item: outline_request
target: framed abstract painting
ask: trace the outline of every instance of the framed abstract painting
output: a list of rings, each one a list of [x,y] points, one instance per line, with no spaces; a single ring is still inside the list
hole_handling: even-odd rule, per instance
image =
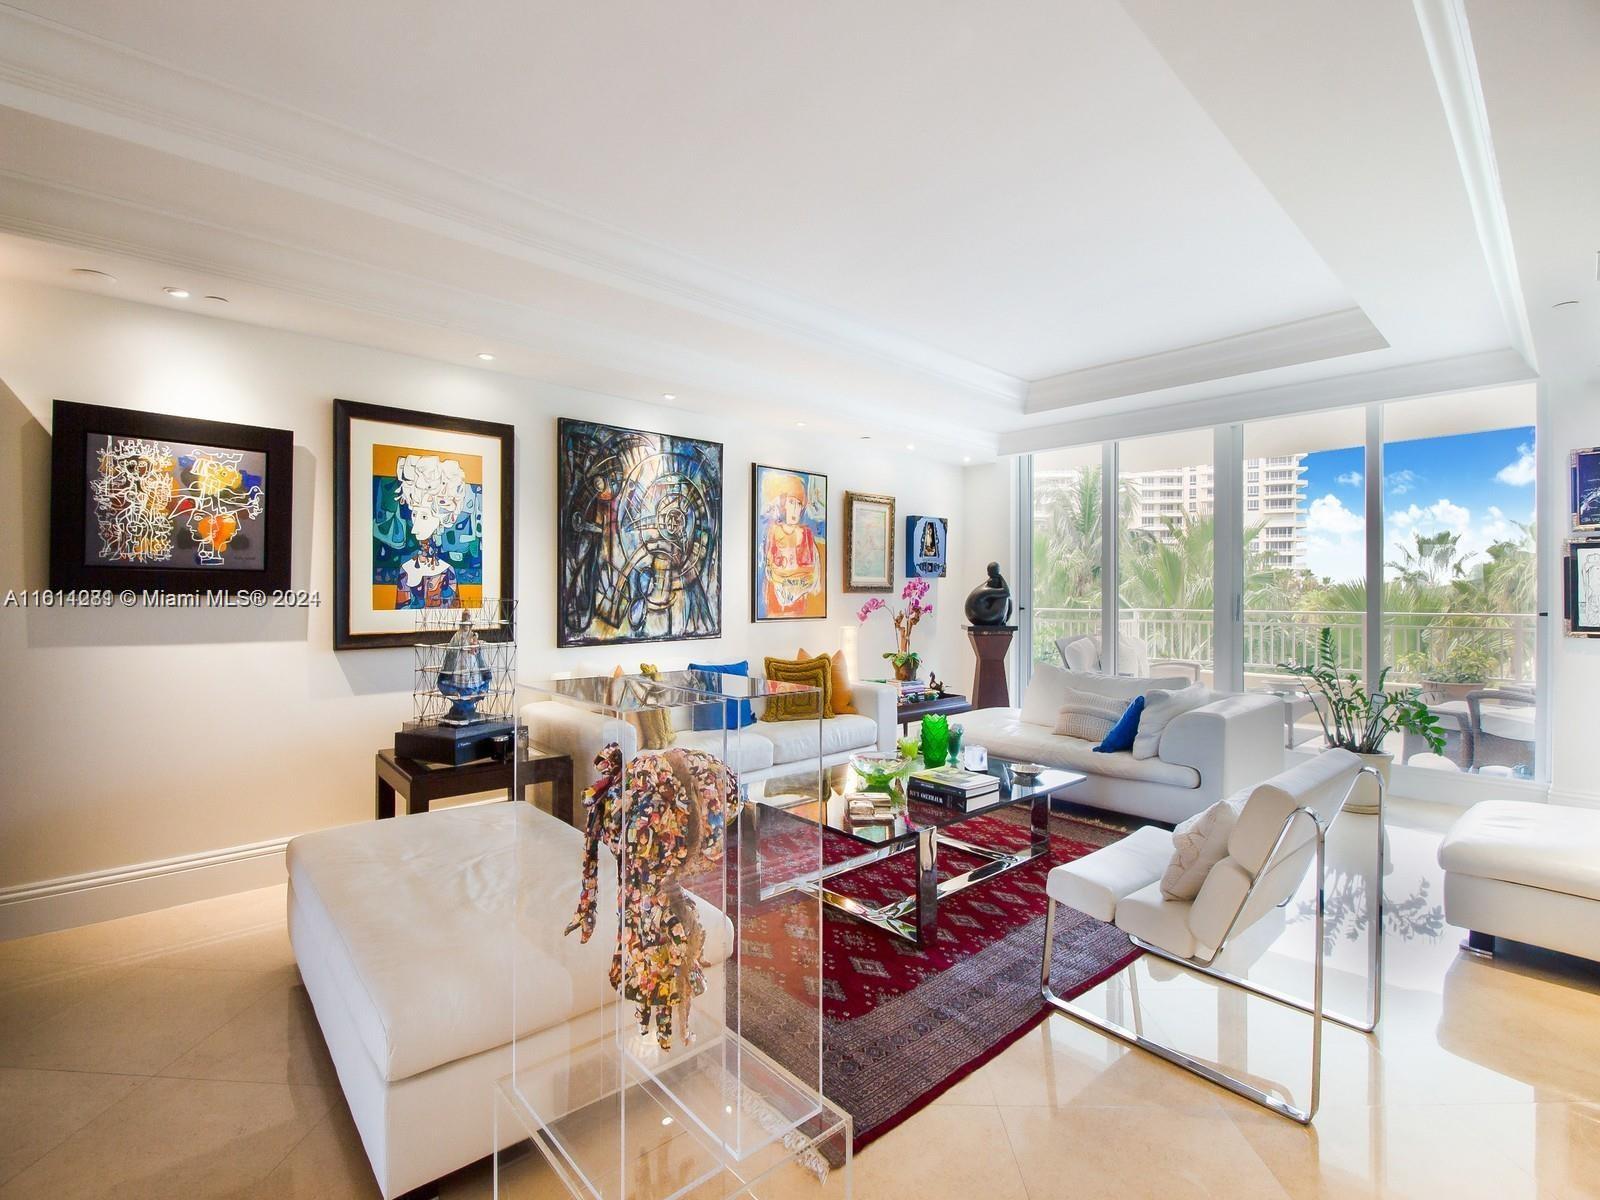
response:
[[[751,497],[752,510],[751,589],[752,620],[822,619],[827,617],[828,483],[825,474],[752,464]]]
[[[1600,446],[1571,451],[1570,460],[1570,504],[1572,516],[1572,527],[1575,532],[1592,533],[1600,532]]]
[[[557,506],[558,550],[557,645],[567,647],[721,637],[722,597],[723,448],[720,443],[560,418],[557,436]]]
[[[910,515],[906,518],[906,578],[944,578],[947,572],[948,540],[948,521],[941,517]]]
[[[429,638],[448,639],[450,630],[419,636],[416,609],[477,608],[485,602],[514,599],[514,428],[508,425],[338,400],[334,404],[334,650],[409,645]]]
[[[895,502],[892,497],[859,493],[846,492],[844,503],[846,553],[843,590],[851,592],[893,591],[894,579]]]
[[[293,486],[293,433],[287,431],[57,400],[53,405],[50,585],[55,590],[110,589],[177,593],[282,591],[290,587]]]

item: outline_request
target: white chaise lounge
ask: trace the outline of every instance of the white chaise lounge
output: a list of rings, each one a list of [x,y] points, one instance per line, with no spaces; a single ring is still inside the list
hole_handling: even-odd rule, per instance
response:
[[[386,1199],[409,1193],[428,1195],[430,1183],[493,1152],[492,1088],[511,1070],[513,955],[546,986],[519,988],[515,1024],[524,1061],[569,1053],[602,1037],[612,1016],[608,972],[614,941],[603,925],[587,945],[562,933],[578,901],[583,840],[579,831],[524,803],[498,803],[348,826],[298,837],[288,845],[288,925],[295,956],[380,1190]],[[727,920],[701,902],[708,964],[721,964],[732,950]],[[521,870],[542,881],[535,901],[546,911],[533,920],[513,918],[520,857]],[[602,870],[599,912],[616,912],[615,872]],[[552,1091],[540,1099],[541,1111],[563,1112],[563,1097]],[[720,967],[708,969],[709,995],[719,994]]]

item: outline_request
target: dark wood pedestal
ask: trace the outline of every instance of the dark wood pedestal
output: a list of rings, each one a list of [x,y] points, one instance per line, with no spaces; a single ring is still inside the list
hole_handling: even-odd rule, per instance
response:
[[[974,709],[1009,707],[1009,692],[1006,671],[1006,657],[1017,626],[973,626],[966,627],[976,656],[974,680],[971,691],[971,702]]]

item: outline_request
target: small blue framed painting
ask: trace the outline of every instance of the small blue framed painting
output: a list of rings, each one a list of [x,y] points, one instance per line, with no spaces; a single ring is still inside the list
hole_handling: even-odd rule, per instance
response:
[[[906,574],[908,578],[944,578],[947,572],[948,520],[942,517],[911,515],[906,518]]]

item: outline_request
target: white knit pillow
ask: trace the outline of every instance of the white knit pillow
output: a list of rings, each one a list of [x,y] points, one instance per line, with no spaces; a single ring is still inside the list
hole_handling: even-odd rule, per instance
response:
[[[1134,759],[1149,759],[1157,755],[1162,734],[1170,721],[1180,715],[1209,703],[1215,698],[1210,689],[1199,683],[1174,691],[1156,689],[1145,693],[1145,708],[1140,718],[1139,727],[1132,749]]]
[[[1095,744],[1102,742],[1126,710],[1129,700],[1068,688],[1064,695],[1064,702],[1059,711],[1054,730],[1055,734],[1089,741]]]
[[[1247,788],[1231,797],[1219,800],[1200,813],[1179,824],[1173,834],[1173,856],[1160,881],[1161,894],[1168,900],[1185,901],[1196,899],[1210,870],[1227,855],[1229,837],[1251,789]]]

